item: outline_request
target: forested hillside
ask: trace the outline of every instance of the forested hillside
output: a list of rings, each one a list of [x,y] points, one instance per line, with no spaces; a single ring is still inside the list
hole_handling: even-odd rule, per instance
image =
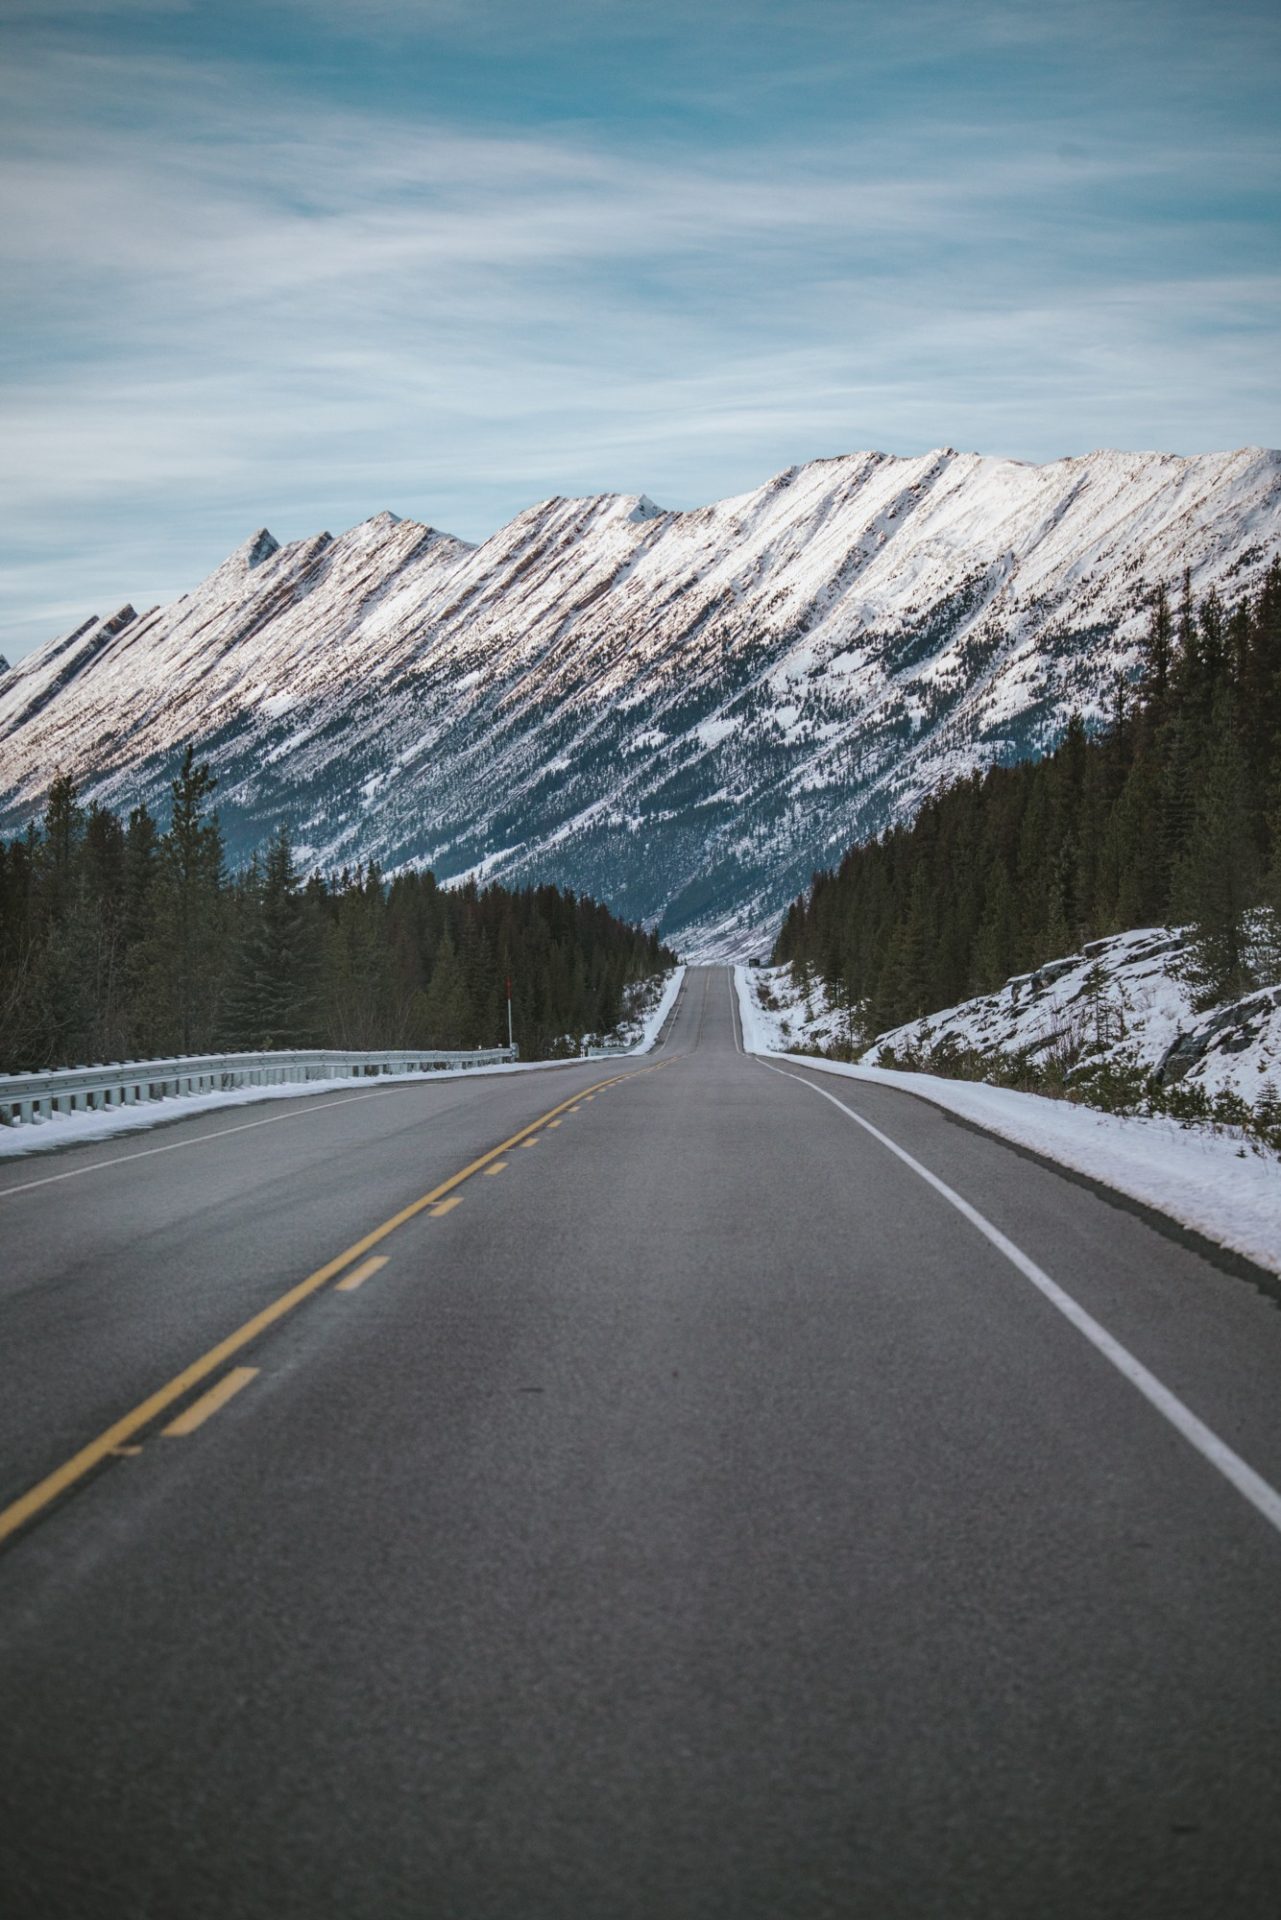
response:
[[[1167,921],[1194,929],[1187,966],[1200,1006],[1214,1006],[1278,974],[1281,915],[1281,562],[1273,562],[1257,595],[1229,607],[1213,592],[1194,608],[1186,575],[1177,608],[1161,589],[1152,604],[1138,683],[1116,681],[1110,725],[1092,739],[1077,716],[1058,749],[1040,760],[991,770],[942,789],[913,821],[849,852],[836,871],[822,872],[788,911],[773,958],[824,980],[832,999],[854,1012],[869,1035],[999,986],[1006,978],[1106,934]]]
[[[0,1071],[228,1049],[415,1046],[453,1048],[506,1043],[505,980],[512,978],[515,1035],[527,1059],[558,1051],[566,1036],[608,1030],[620,1020],[625,986],[675,963],[654,936],[622,922],[593,900],[551,887],[442,890],[430,873],[402,874],[387,882],[374,865],[300,885],[283,831],[242,873],[227,876],[210,772],[189,749],[172,788],[171,819],[164,831],[144,806],[123,821],[100,806],[81,807],[70,779],[54,783],[41,827],[0,847]]]

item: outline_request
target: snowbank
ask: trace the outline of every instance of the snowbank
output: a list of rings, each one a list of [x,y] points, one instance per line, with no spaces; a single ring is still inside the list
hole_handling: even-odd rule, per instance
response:
[[[777,1045],[779,1024],[788,1017],[759,1008],[753,988],[753,971],[739,967],[735,974],[747,1050],[781,1057],[806,1068],[914,1094],[1014,1144],[1033,1150],[1122,1194],[1156,1208],[1179,1223],[1277,1273],[1281,1273],[1281,1170],[1274,1158],[1252,1152],[1232,1136],[1182,1128],[1168,1119],[1119,1117],[1060,1100],[926,1074],[833,1062],[788,1053]]]
[[[860,1058],[864,1065],[894,1064],[896,1058],[922,1058],[948,1049],[988,1056],[1017,1056],[1037,1065],[1058,1056],[1079,1071],[1108,1066],[1151,1074],[1166,1066],[1165,1079],[1200,1089],[1205,1095],[1234,1094],[1252,1108],[1281,1091],[1281,987],[1258,989],[1231,1006],[1198,1012],[1182,972],[1186,939],[1178,928],[1150,926],[1089,943],[1081,953],[1065,956],[1010,980],[992,994],[978,996],[879,1034]],[[818,981],[807,996],[797,990],[788,967],[752,970],[751,977],[775,1006],[758,1010],[763,1047],[836,1051],[849,1037],[847,1015],[829,1005]]]
[[[1081,953],[1066,956],[1008,981],[994,994],[977,997],[882,1034],[863,1056],[863,1063],[876,1066],[890,1052],[927,1054],[948,1043],[978,1052],[1026,1055],[1035,1060],[1060,1049],[1069,1055],[1080,1053],[1082,1065],[1108,1064],[1157,1071],[1176,1048],[1184,1058],[1168,1074],[1210,1095],[1229,1091],[1256,1107],[1270,1082],[1274,1095],[1281,1080],[1281,989],[1259,989],[1232,1006],[1199,1012],[1183,973],[1185,939],[1182,929],[1152,926],[1092,942]]]
[[[629,1055],[643,1054],[653,1047],[677,999],[686,974],[686,966],[682,963],[667,976],[662,992],[656,1003],[643,1017],[640,1036],[627,1051]]]

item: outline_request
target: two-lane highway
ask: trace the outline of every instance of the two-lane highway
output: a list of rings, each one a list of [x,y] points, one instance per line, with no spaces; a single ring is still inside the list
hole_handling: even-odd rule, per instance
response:
[[[1281,1539],[1266,1502],[1281,1480],[1281,1311],[1265,1293],[1138,1215],[911,1098],[743,1055],[727,970],[692,970],[666,1044],[648,1058],[209,1114],[126,1142],[7,1166],[0,1176],[0,1505],[12,1518],[0,1556],[0,1913],[26,1916],[447,1916],[526,1920],[627,1916],[1274,1915],[1281,1906]]]

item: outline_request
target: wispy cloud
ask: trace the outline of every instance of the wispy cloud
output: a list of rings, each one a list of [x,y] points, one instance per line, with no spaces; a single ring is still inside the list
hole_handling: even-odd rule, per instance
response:
[[[9,612],[0,647],[12,654],[96,604],[177,591],[263,519],[286,537],[393,506],[476,538],[539,493],[641,487],[678,505],[742,488],[796,459],[871,443],[907,452],[946,441],[1040,458],[1097,444],[1200,446],[1281,439],[1276,383],[1281,277],[1259,249],[1259,225],[1225,211],[1276,187],[1277,152],[1260,128],[1218,120],[1181,142],[1111,121],[1088,126],[1035,100],[991,120],[945,92],[885,118],[751,141],[612,140],[598,125],[499,126],[291,90],[251,64],[36,41],[0,80],[2,271],[10,355],[0,394],[8,452],[0,508],[13,548],[0,584]],[[1014,30],[1009,8],[991,8],[991,32]]]

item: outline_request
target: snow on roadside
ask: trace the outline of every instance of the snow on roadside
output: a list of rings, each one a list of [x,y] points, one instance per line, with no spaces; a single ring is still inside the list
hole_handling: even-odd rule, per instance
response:
[[[368,1094],[391,1086],[543,1070],[550,1067],[574,1064],[572,1060],[554,1060],[474,1068],[444,1069],[356,1078],[344,1077],[266,1087],[245,1087],[194,1095],[172,1096],[131,1106],[51,1116],[46,1120],[15,1126],[0,1125],[0,1160],[51,1149],[90,1143],[135,1132],[203,1113],[263,1102],[321,1096]]]
[[[807,997],[795,987],[789,966],[747,968],[736,964],[745,1043],[749,1051],[788,1051],[792,1049],[823,1048],[836,1044],[842,1036],[843,1017],[828,1005],[821,982],[816,982]],[[758,1037],[755,1046],[746,1040],[749,1030]]]
[[[661,992],[652,1006],[644,1013],[639,1024],[639,1036],[625,1051],[630,1055],[643,1054],[652,1048],[678,996],[686,974],[686,966],[681,964],[665,977]]]
[[[1089,943],[1081,953],[1068,955],[1008,981],[997,990],[880,1034],[861,1059],[866,1065],[892,1064],[892,1054],[928,1055],[942,1045],[1040,1059],[1061,1048],[1085,1069],[1105,1064],[1157,1072],[1178,1042],[1187,1055],[1179,1070],[1166,1073],[1208,1094],[1234,1093],[1252,1107],[1281,1081],[1281,990],[1262,987],[1233,1005],[1198,1012],[1183,972],[1187,942],[1182,929],[1161,926],[1137,929]]]
[[[1232,1005],[1201,1012],[1194,1007],[1192,989],[1183,976],[1186,941],[1181,929],[1149,926],[1091,942],[1081,952],[1052,960],[994,990],[880,1033],[858,1057],[867,1066],[936,1059],[945,1072],[948,1049],[982,1056],[1026,1059],[1035,1066],[1057,1056],[1078,1074],[1106,1066],[1153,1074],[1166,1064],[1165,1083],[1178,1081],[1207,1095],[1234,1094],[1252,1108],[1281,1091],[1281,987],[1259,988]],[[766,1000],[759,1014],[771,1048],[852,1053],[861,1041],[844,1012],[829,1005],[820,980],[803,993],[785,966],[750,970],[754,993]],[[1176,1045],[1183,1058],[1168,1061]]]
[[[1281,1273],[1281,1170],[1271,1156],[1248,1152],[1234,1136],[1186,1129],[1167,1119],[1116,1116],[1062,1100],[928,1074],[841,1063],[789,1053],[777,1044],[782,1016],[757,1005],[752,969],[734,969],[747,1050],[776,1056],[818,1071],[914,1094],[1018,1146],[1025,1147],[1158,1210],[1187,1227],[1277,1273]]]
[[[559,1059],[386,1075],[367,1078],[336,1078],[265,1087],[246,1087],[195,1095],[174,1096],[132,1106],[51,1116],[48,1120],[16,1126],[0,1126],[0,1161],[62,1147],[92,1143],[141,1131],[198,1114],[271,1101],[305,1098],[365,1095],[390,1087],[466,1078],[535,1072],[576,1064],[573,1057]],[[615,1057],[624,1058],[650,1050],[678,994],[685,971],[683,965],[668,976],[659,998],[632,1029],[638,1037]]]

